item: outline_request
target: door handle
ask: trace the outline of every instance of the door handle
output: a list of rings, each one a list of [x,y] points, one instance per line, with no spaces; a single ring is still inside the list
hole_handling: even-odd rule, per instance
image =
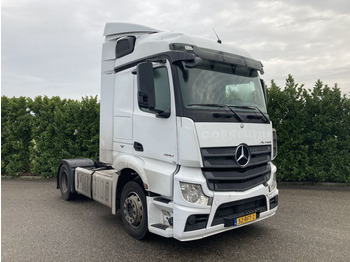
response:
[[[143,152],[143,145],[141,143],[135,142],[134,141],[134,146],[133,144],[135,151]]]

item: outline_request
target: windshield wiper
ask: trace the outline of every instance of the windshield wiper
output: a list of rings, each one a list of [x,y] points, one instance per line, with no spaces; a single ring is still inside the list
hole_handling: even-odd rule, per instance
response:
[[[226,108],[230,110],[235,116],[239,121],[243,122],[243,119],[231,108],[232,107],[224,104],[203,104],[205,103],[201,104],[200,103],[198,104],[190,104],[186,106],[202,106],[213,107]],[[214,117],[222,117],[221,115],[215,114],[214,113]]]
[[[228,107],[242,108],[245,109],[252,109],[256,110],[261,114],[265,121],[265,122],[269,122],[269,120],[265,113],[262,112],[258,107],[252,106],[242,106],[228,105]]]

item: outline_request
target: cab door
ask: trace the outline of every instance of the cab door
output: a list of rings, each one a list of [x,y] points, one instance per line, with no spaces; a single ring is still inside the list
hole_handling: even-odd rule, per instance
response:
[[[134,155],[142,159],[144,163],[144,167],[151,191],[171,196],[172,194],[173,175],[175,171],[178,157],[177,152],[176,116],[173,83],[170,64],[167,60],[165,63],[152,63],[153,70],[154,92],[154,108],[149,108],[141,103],[139,98],[140,94],[138,86],[140,79],[135,79],[134,98],[135,98],[133,122],[133,145]]]

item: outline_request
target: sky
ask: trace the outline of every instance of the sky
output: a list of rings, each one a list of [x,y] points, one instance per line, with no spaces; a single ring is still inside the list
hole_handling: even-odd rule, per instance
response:
[[[40,95],[55,96],[78,99],[82,97],[99,95],[100,83],[101,52],[105,22],[124,22],[140,24],[163,30],[181,32],[216,40],[213,27],[222,41],[247,50],[256,59],[262,61],[265,73],[262,77],[268,85],[272,79],[282,88],[289,73],[297,83],[304,84],[309,89],[319,79],[333,88],[335,82],[344,94],[350,94],[350,0],[286,0],[282,1],[264,0],[260,1],[248,0],[179,0],[175,1],[155,0],[90,0],[1,0],[1,94],[11,97],[28,96],[33,98]]]

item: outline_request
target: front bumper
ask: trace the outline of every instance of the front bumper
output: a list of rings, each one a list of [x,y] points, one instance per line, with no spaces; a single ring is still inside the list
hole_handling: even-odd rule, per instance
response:
[[[173,237],[181,241],[186,241],[199,239],[219,233],[234,229],[257,222],[272,216],[276,213],[278,205],[278,190],[276,189],[270,193],[267,186],[261,185],[250,190],[243,192],[215,192],[214,195],[212,205],[205,208],[200,208],[188,207],[174,203],[173,209],[174,213]],[[257,219],[239,226],[234,226],[233,223],[234,218],[240,217],[250,213],[257,213]],[[196,216],[198,221],[194,223]]]

